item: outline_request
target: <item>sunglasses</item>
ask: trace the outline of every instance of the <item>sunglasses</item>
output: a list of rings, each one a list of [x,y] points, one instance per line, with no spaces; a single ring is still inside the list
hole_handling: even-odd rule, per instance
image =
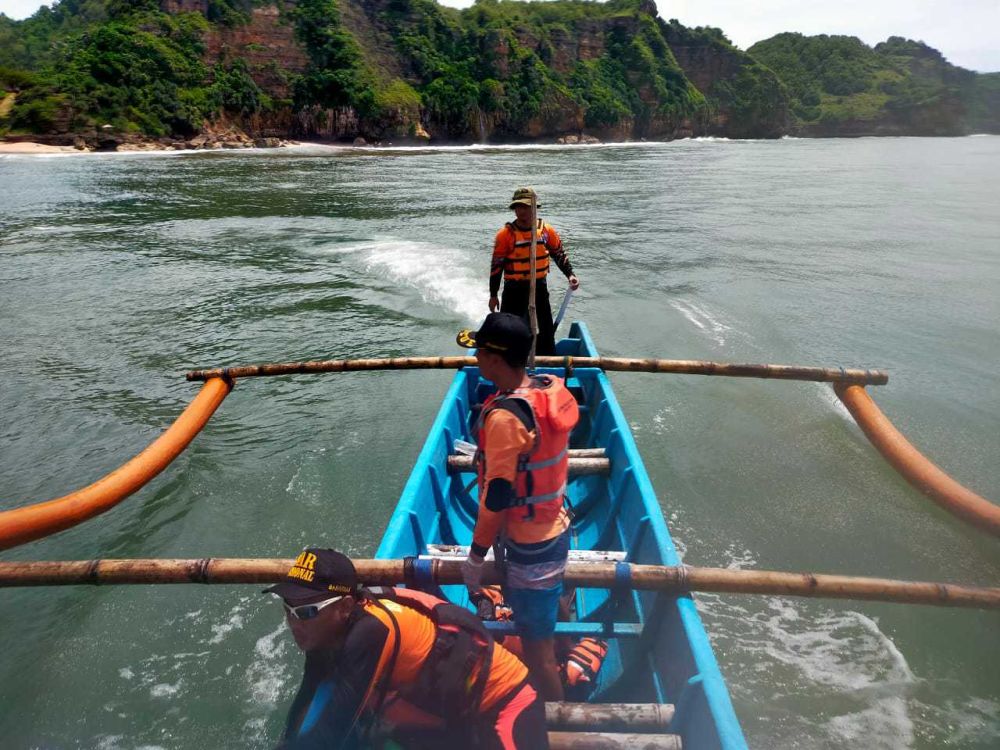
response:
[[[281,601],[286,612],[292,617],[299,620],[309,620],[317,617],[322,609],[344,598],[345,596],[341,595],[320,602],[297,606],[292,606],[283,600]]]

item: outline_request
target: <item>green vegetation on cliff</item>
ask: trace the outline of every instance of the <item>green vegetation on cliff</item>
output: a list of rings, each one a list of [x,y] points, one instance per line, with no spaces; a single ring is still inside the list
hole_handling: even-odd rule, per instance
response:
[[[788,91],[773,71],[733,45],[720,29],[712,27],[686,28],[674,18],[668,22],[658,21],[665,38],[686,71],[694,77],[695,84],[701,87],[710,108],[708,131],[714,134],[736,137],[777,137],[786,133],[788,114]]]
[[[65,35],[54,33],[49,45],[35,44],[30,34],[25,37],[28,43],[10,52],[2,61],[9,66],[27,59],[38,72],[29,74],[12,67],[0,68],[0,80],[15,81],[19,94],[6,125],[11,129],[35,132],[76,131],[107,124],[119,132],[152,135],[190,135],[198,131],[206,119],[224,111],[247,114],[270,107],[270,99],[253,80],[244,61],[239,59],[209,67],[203,62],[203,36],[210,23],[198,13],[165,14],[151,0],[114,0],[103,4],[100,14],[89,4],[91,22],[78,25],[67,21],[62,3],[50,14],[41,13],[25,22],[29,29],[68,30]]]
[[[0,128],[41,132],[84,130],[110,124],[116,132],[188,135],[215,118],[243,119],[285,107],[305,115],[304,123],[323,111],[351,112],[340,118],[370,137],[413,135],[423,123],[440,137],[472,139],[491,135],[502,138],[534,138],[591,129],[615,137],[670,137],[679,130],[694,131],[719,107],[694,86],[673,55],[650,0],[612,0],[607,3],[570,0],[542,3],[484,0],[461,12],[426,0],[302,0],[277,6],[307,61],[301,70],[277,70],[274,78],[287,82],[289,93],[279,96],[262,84],[263,76],[241,56],[249,50],[217,43],[209,54],[206,38],[251,23],[254,6],[267,6],[266,0],[169,0],[169,7],[154,0],[63,0],[22,23],[0,17],[0,63],[19,94]],[[739,92],[748,101],[755,94]]]
[[[555,0],[548,2],[481,0],[461,11],[422,0],[64,0],[19,23],[0,15],[0,87],[4,93],[0,132],[72,133],[99,132],[187,137],[215,124],[270,134],[383,139],[431,134],[434,138],[512,140],[556,137],[585,131],[606,138],[667,138],[703,133],[733,137],[777,137],[791,130],[806,134],[916,133],[939,134],[998,129],[1000,98],[998,77],[978,75],[951,65],[927,45],[894,37],[872,49],[855,38],[782,34],[742,52],[716,27],[691,28],[659,18],[653,0]]]
[[[989,96],[989,78],[949,64],[938,51],[920,42],[894,37],[871,48],[855,37],[784,33],[753,45],[747,52],[775,71],[788,87],[791,97],[791,109],[799,133],[820,135],[871,134],[956,135],[988,126],[990,120],[995,131],[1000,125],[1000,110]]]

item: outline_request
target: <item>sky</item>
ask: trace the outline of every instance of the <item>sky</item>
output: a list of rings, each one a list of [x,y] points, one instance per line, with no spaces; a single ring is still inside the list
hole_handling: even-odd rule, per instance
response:
[[[941,51],[949,61],[962,67],[983,72],[1000,71],[1000,0],[656,0],[661,18],[676,18],[686,26],[714,26],[722,29],[737,46],[743,49],[783,31],[794,31],[809,35],[825,33],[857,36],[871,46],[894,35],[920,40]],[[15,20],[31,16],[42,3],[37,0],[0,0],[0,11]],[[473,0],[442,0],[442,4],[467,8]]]

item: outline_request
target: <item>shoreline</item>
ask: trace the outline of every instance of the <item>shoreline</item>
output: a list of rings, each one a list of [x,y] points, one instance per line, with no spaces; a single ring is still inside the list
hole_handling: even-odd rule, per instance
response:
[[[39,143],[31,141],[7,142],[0,141],[0,154],[45,154],[68,153],[89,153],[89,150],[84,150],[78,149],[72,146],[56,146]]]
[[[478,143],[366,143],[362,144],[325,141],[282,140],[279,144],[263,146],[245,145],[238,147],[180,148],[165,146],[160,143],[127,143],[114,150],[109,150],[63,145],[54,145],[25,140],[7,141],[0,139],[0,155],[32,155],[143,154],[154,155],[214,152],[253,151],[314,148],[335,151],[356,151],[369,152],[463,150],[562,148],[586,148],[620,146],[650,146],[679,141],[720,142],[743,142],[797,140],[824,140],[828,139],[786,135],[776,139],[733,139],[716,136],[706,136],[672,139],[665,141],[613,141],[561,142],[542,141],[509,143],[482,142]],[[856,136],[843,140],[856,140],[860,138],[941,138],[941,136]],[[989,133],[974,133],[950,138],[977,138],[994,136]]]

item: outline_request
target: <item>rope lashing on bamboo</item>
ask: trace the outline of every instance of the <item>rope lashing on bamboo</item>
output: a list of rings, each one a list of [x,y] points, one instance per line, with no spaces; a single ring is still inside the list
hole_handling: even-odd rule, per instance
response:
[[[744,593],[895,602],[989,609],[1000,609],[1000,588],[807,573],[630,564],[571,562],[567,567],[564,580],[567,585],[586,588],[622,588],[684,594],[691,592]],[[71,561],[0,562],[0,587],[96,584],[204,583],[209,584],[261,584],[281,581],[292,564],[292,559],[207,558],[203,559],[116,559]],[[371,586],[417,582],[417,578],[442,585],[462,583],[461,560],[407,558],[400,560],[354,560],[360,583]],[[484,583],[500,583],[502,579],[492,562],[485,563]]]
[[[834,388],[836,393],[870,441],[888,462],[913,486],[950,513],[993,535],[1000,536],[1000,507],[957,482],[917,450],[895,427],[878,407],[862,386],[837,384]]]
[[[574,369],[597,368],[607,371],[739,377],[871,385],[885,385],[888,381],[888,373],[880,369],[828,368],[766,364],[743,364],[693,360],[673,360],[650,358],[574,357],[573,364]],[[475,357],[451,356],[447,357],[411,357],[325,360],[264,364],[195,370],[186,373],[186,380],[196,381],[225,376],[235,378],[384,370],[457,369],[476,366]],[[540,356],[534,361],[537,368],[562,368],[565,364],[565,357]]]
[[[121,466],[90,485],[58,498],[0,512],[0,550],[14,547],[55,533],[79,524],[110,509],[141,488],[167,467],[187,446],[202,429],[233,387],[232,380],[216,377],[208,380],[196,396],[169,428],[141,452]]]

